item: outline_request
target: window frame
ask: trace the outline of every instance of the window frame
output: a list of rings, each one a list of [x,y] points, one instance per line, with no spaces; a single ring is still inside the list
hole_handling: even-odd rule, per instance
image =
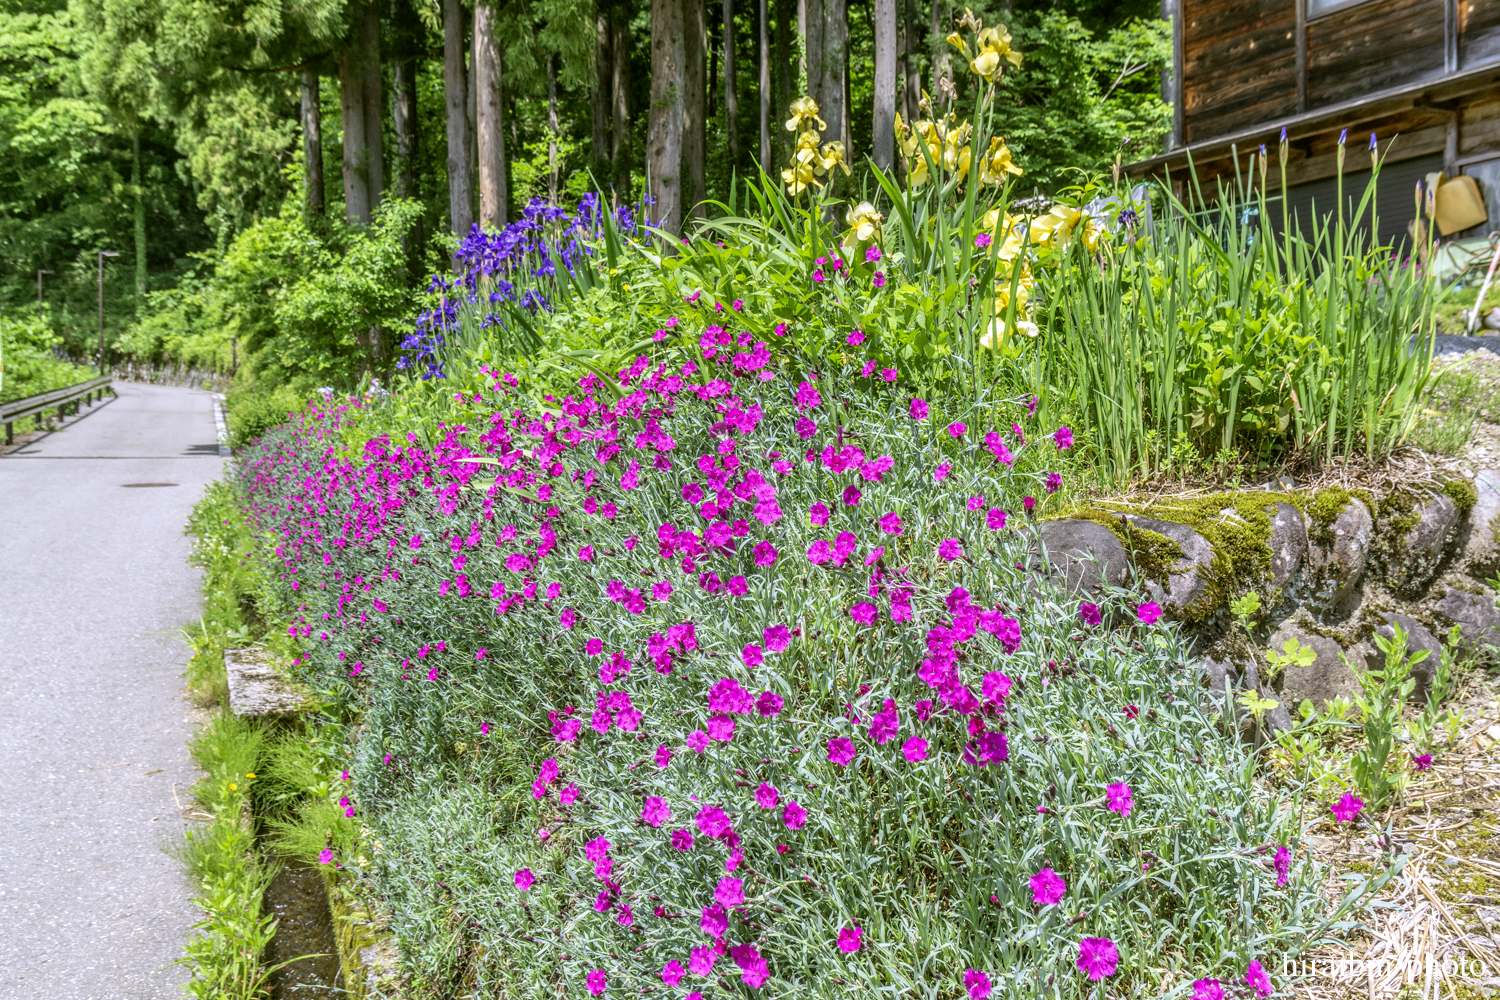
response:
[[[1304,16],[1307,23],[1311,23],[1359,7],[1379,3],[1383,0],[1336,0],[1332,5],[1316,11],[1313,8],[1314,0],[1298,0],[1303,6]]]

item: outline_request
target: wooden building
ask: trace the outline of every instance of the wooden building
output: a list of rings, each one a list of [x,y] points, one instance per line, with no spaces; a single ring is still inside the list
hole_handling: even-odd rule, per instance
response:
[[[1131,176],[1186,176],[1189,159],[1209,191],[1217,179],[1233,179],[1237,154],[1242,173],[1263,144],[1270,158],[1269,186],[1279,187],[1279,139],[1286,129],[1288,205],[1297,211],[1315,202],[1332,209],[1338,138],[1348,130],[1344,186],[1362,188],[1368,178],[1370,134],[1376,133],[1384,159],[1378,188],[1382,236],[1400,236],[1415,214],[1413,192],[1417,179],[1437,171],[1474,176],[1488,205],[1489,221],[1454,237],[1474,236],[1500,230],[1500,0],[1163,0],[1164,11],[1173,21],[1175,70],[1168,92],[1174,108],[1174,128],[1162,154],[1129,165]]]

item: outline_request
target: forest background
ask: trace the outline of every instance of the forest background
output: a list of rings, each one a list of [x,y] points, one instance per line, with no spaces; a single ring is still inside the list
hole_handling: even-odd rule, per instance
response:
[[[891,162],[890,123],[939,115],[951,99],[966,108],[973,79],[944,38],[963,9],[908,0],[511,0],[471,7],[454,0],[0,0],[0,326],[6,374],[0,398],[38,391],[78,373],[56,359],[97,364],[102,270],[103,336],[109,360],[188,365],[232,373],[242,394],[292,398],[316,385],[346,386],[393,369],[401,340],[426,301],[431,273],[447,269],[458,240],[474,223],[500,229],[536,198],[567,204],[595,187],[677,230],[730,199],[736,179],[755,178],[762,162],[774,179],[792,151],[785,123],[790,100],[810,92],[854,169],[841,194],[875,190],[860,165]],[[995,120],[1023,170],[1016,195],[1046,194],[1084,181],[1123,153],[1126,160],[1154,153],[1171,122],[1162,98],[1171,40],[1155,0],[1018,0],[973,8],[986,22],[1007,24],[1024,63],[1003,75]]]

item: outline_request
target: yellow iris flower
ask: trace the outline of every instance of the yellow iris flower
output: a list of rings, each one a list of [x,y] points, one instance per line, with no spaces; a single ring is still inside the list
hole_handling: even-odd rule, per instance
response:
[[[806,95],[793,101],[790,107],[792,117],[787,121],[785,126],[788,131],[802,131],[811,130],[814,122],[819,132],[827,129],[826,123],[819,117],[819,108],[815,100]]]

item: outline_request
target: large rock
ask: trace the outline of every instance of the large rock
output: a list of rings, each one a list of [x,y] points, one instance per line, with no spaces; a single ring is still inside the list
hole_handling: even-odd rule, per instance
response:
[[[1449,587],[1444,596],[1435,606],[1436,610],[1460,627],[1463,639],[1472,646],[1500,649],[1500,610],[1496,609],[1493,596],[1472,594]]]
[[[1374,630],[1374,634],[1391,641],[1395,638],[1394,626],[1398,624],[1407,635],[1407,657],[1424,650],[1429,654],[1424,660],[1413,665],[1411,675],[1416,682],[1412,697],[1419,700],[1425,699],[1436,667],[1441,662],[1442,644],[1422,623],[1407,615],[1396,613],[1384,613],[1385,623]],[[1386,657],[1372,640],[1365,640],[1350,648],[1349,660],[1362,664],[1366,669],[1384,669]]]
[[[1306,521],[1301,511],[1291,504],[1278,503],[1270,519],[1270,534],[1268,542],[1271,554],[1271,585],[1273,589],[1283,588],[1301,564],[1306,555],[1309,545],[1309,540]]]
[[[1308,633],[1288,622],[1283,624],[1270,636],[1268,647],[1280,655],[1287,640],[1294,638],[1303,646],[1309,646],[1316,652],[1316,658],[1310,666],[1289,665],[1272,682],[1284,705],[1297,706],[1304,700],[1311,700],[1318,709],[1324,709],[1329,701],[1338,697],[1353,698],[1360,688],[1354,671],[1341,656],[1342,650],[1337,642],[1329,638]]]
[[[1476,501],[1467,518],[1468,526],[1457,568],[1462,572],[1478,579],[1487,579],[1500,570],[1500,470],[1488,469],[1478,471],[1473,481],[1477,496]]]
[[[1309,547],[1306,576],[1310,592],[1307,596],[1308,602],[1325,609],[1336,609],[1345,604],[1354,593],[1364,573],[1372,540],[1374,524],[1370,512],[1359,499],[1351,498],[1329,527],[1331,542],[1314,541]]]
[[[1043,522],[1038,529],[1039,547],[1052,568],[1053,575],[1062,579],[1070,591],[1097,591],[1101,586],[1122,587],[1129,577],[1130,564],[1123,545],[1111,530],[1093,521],[1081,519],[1060,519]]]
[[[303,707],[304,699],[291,683],[271,662],[264,650],[253,648],[231,648],[225,650],[224,661],[228,682],[230,709],[237,716],[245,718],[284,718],[294,716]]]
[[[1179,615],[1206,593],[1211,582],[1211,569],[1214,552],[1212,545],[1196,531],[1185,525],[1137,514],[1125,514],[1126,518],[1133,527],[1148,530],[1164,536],[1177,544],[1184,555],[1169,567],[1164,596]]]
[[[1416,508],[1417,523],[1401,538],[1393,541],[1387,561],[1386,582],[1398,596],[1412,598],[1420,596],[1432,581],[1451,550],[1457,535],[1461,513],[1456,503],[1446,495],[1434,494],[1423,504]]]

